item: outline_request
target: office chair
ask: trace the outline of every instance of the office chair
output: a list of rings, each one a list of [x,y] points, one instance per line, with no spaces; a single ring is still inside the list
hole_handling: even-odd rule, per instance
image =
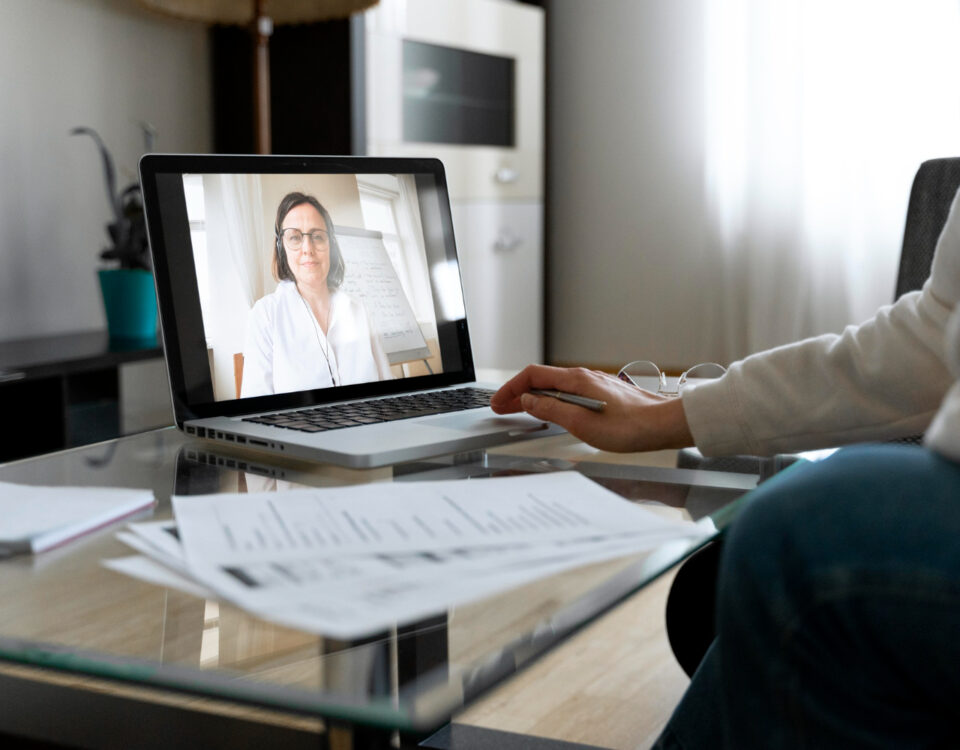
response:
[[[930,274],[936,244],[947,218],[951,204],[960,186],[960,157],[927,160],[921,164],[914,178],[909,199],[894,301],[907,292],[920,289]],[[679,664],[689,676],[693,674],[714,637],[715,596],[722,538],[696,551],[678,570],[669,594],[666,607],[666,626],[669,642]],[[762,481],[794,461],[796,457],[786,455],[767,458],[752,456],[737,456],[705,458],[695,450],[684,449],[678,455],[677,468],[694,468],[759,474]],[[891,442],[919,443],[923,436],[909,436]]]
[[[915,176],[908,205],[905,229],[895,295],[895,299],[907,292],[920,289],[928,277],[937,240],[946,221],[951,203],[960,185],[960,157],[929,160],[923,163]]]

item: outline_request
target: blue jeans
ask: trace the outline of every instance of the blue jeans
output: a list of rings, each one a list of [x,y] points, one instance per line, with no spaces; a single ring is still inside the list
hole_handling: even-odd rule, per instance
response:
[[[960,734],[960,466],[918,447],[879,445],[845,449],[824,462],[797,467],[766,482],[756,491],[728,534],[721,562],[717,607],[717,635],[655,748],[765,748],[908,748],[957,747]]]

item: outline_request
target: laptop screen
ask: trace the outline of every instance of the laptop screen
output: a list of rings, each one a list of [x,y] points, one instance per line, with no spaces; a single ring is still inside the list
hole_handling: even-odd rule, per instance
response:
[[[444,177],[439,161],[404,159],[176,156],[150,155],[140,163],[167,358],[178,418],[224,415],[415,390],[473,380],[462,293]]]

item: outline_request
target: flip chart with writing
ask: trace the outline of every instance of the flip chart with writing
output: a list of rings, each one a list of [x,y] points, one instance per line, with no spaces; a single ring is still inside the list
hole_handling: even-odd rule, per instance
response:
[[[336,227],[336,235],[347,267],[342,288],[350,295],[362,301],[380,338],[389,362],[396,364],[430,357],[430,352],[402,286],[384,245],[381,233],[356,228]]]

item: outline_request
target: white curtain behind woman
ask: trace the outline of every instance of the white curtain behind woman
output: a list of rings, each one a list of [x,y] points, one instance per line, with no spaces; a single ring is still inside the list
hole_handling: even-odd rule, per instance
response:
[[[205,177],[204,184],[211,310],[204,320],[206,334],[212,349],[215,394],[218,399],[234,396],[233,373],[233,354],[242,351],[247,314],[254,302],[264,294],[264,280],[271,253],[270,239],[272,232],[265,225],[260,177],[256,175],[224,174]]]
[[[706,6],[706,177],[711,230],[721,314],[712,317],[710,337],[727,360],[869,317],[878,306],[891,301],[912,174],[925,158],[960,155],[960,1],[949,0],[707,0]]]
[[[251,307],[264,293],[264,274],[265,258],[269,259],[269,248],[264,245],[265,233],[260,175],[242,174],[222,174],[221,179],[225,228],[233,264]]]

